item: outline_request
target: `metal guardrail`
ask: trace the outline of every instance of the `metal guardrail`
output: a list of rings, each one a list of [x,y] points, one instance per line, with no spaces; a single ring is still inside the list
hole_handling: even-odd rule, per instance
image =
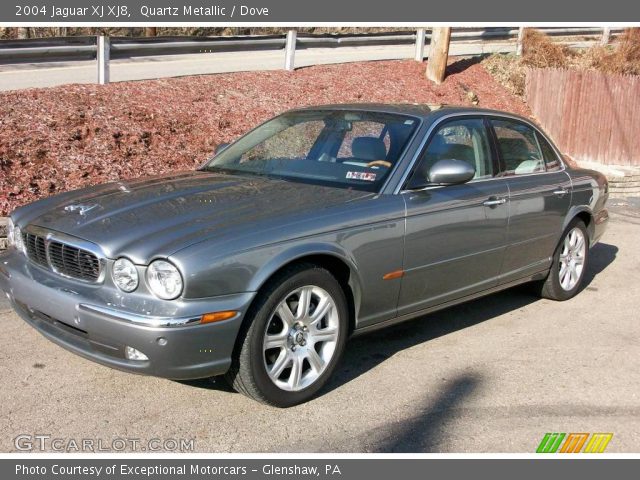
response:
[[[88,59],[95,58],[96,52],[96,36],[85,37],[42,38],[38,39],[12,40],[0,40],[0,63],[17,63],[25,59],[35,62],[44,61],[54,61],[60,59]]]
[[[403,31],[386,33],[348,34],[325,34],[317,35],[297,33],[293,30],[285,35],[217,37],[161,37],[147,38],[113,37],[100,40],[100,37],[82,37],[48,38],[21,40],[0,40],[0,64],[47,62],[97,59],[104,64],[98,66],[100,84],[108,82],[108,63],[110,59],[131,58],[141,56],[154,56],[237,51],[285,50],[285,69],[294,69],[295,50],[299,49],[399,45],[416,44],[416,60],[423,60],[425,46],[429,46],[431,34],[430,29],[419,29],[415,32]],[[454,43],[478,42],[482,45],[504,41],[514,43],[512,51],[520,51],[515,44],[521,40],[521,28],[505,27],[491,27],[482,29],[472,28],[453,29],[450,40]],[[566,28],[540,28],[550,36],[581,40],[585,37],[594,37],[594,42],[608,43],[610,37],[620,33],[623,28],[570,27]],[[484,51],[481,47],[477,53]]]

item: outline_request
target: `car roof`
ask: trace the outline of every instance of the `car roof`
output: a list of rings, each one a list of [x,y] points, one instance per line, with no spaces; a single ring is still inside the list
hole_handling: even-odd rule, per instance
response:
[[[408,115],[425,119],[434,120],[445,115],[460,113],[461,114],[506,115],[514,117],[525,121],[531,124],[531,120],[523,117],[519,115],[508,112],[471,106],[440,104],[400,103],[348,103],[344,104],[332,104],[312,106],[294,109],[290,111],[339,110],[362,111],[369,112],[399,114]]]

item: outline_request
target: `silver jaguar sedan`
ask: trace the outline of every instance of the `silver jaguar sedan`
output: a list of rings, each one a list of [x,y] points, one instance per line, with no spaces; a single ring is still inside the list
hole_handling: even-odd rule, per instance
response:
[[[287,112],[264,123],[229,145],[223,145],[199,170],[131,181],[121,181],[61,194],[14,210],[9,226],[10,249],[0,255],[0,284],[19,316],[53,342],[84,357],[117,369],[175,379],[192,379],[224,374],[234,388],[261,402],[284,408],[307,400],[317,393],[338,365],[349,336],[410,319],[528,281],[543,297],[565,301],[580,291],[591,248],[601,238],[607,222],[608,183],[602,174],[568,167],[549,138],[529,120],[505,112],[445,106],[355,104],[306,108]]]

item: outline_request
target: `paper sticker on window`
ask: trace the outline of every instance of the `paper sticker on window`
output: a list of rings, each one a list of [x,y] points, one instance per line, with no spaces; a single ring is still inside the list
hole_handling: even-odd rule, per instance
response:
[[[352,179],[365,181],[374,182],[376,178],[376,173],[364,172],[356,172],[348,171],[346,175],[347,180],[348,179]]]

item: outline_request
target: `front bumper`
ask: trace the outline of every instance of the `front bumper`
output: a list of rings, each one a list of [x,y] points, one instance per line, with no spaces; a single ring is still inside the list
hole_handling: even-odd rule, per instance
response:
[[[128,296],[107,285],[86,284],[67,279],[33,264],[13,249],[0,255],[0,289],[5,293],[18,315],[48,339],[74,353],[104,365],[126,371],[174,379],[196,379],[222,374],[228,370],[234,345],[244,314],[254,296],[253,292],[201,299],[165,301],[152,297]],[[235,310],[241,313],[229,320],[206,324],[194,324],[191,320],[199,318],[205,312]],[[125,346],[130,346],[144,353],[149,359],[144,361],[129,360],[125,356]]]

